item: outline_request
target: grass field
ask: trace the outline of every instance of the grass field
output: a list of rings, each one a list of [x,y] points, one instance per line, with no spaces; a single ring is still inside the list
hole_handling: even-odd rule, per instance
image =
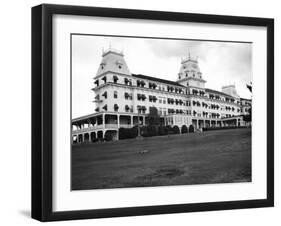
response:
[[[132,187],[180,185],[220,183],[245,182],[251,182],[251,129],[232,129],[230,130],[211,131],[200,134],[196,133],[158,137],[145,138],[142,140],[133,139],[116,141],[105,143],[83,144],[77,144],[72,146],[72,190],[93,189],[109,188]],[[148,150],[147,153],[139,154],[144,150]]]

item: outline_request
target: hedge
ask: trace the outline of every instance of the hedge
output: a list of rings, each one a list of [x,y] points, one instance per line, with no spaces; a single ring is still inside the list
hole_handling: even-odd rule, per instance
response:
[[[136,127],[132,127],[134,128],[119,128],[119,139],[129,139],[136,138],[138,134],[138,128]]]
[[[146,137],[158,136],[162,136],[172,134],[180,134],[180,128],[177,126],[172,127],[168,125],[166,126],[161,126],[163,125],[157,126],[149,125],[151,126],[142,126],[140,129],[141,136]],[[120,128],[119,131],[119,139],[129,139],[136,138],[138,135],[138,127],[136,126],[132,128]],[[182,133],[193,132],[194,132],[194,126],[192,125],[189,126],[189,130],[188,127],[185,125],[183,125],[181,129],[182,131]],[[105,137],[106,140],[108,140],[112,139],[108,134],[108,137]]]
[[[230,126],[228,127],[213,127],[203,128],[203,131],[209,131],[218,130],[233,129],[244,128],[248,128],[244,126],[238,126],[240,127],[236,126]]]

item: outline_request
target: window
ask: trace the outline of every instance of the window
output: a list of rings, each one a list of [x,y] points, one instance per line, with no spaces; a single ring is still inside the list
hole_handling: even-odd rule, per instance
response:
[[[125,111],[128,112],[130,111],[130,108],[127,104],[125,107]]]
[[[145,82],[142,80],[137,80],[137,86],[140,87],[144,87],[145,86]]]
[[[104,105],[103,108],[106,112],[108,108],[107,109],[107,105]]]
[[[100,64],[101,66],[102,71],[103,70],[105,66],[105,63],[104,62]]]
[[[114,83],[117,83],[118,79],[118,76],[113,76],[113,79]]]
[[[105,99],[107,99],[107,91],[106,91],[101,95],[104,96]]]
[[[157,100],[157,97],[155,96],[149,95],[149,100],[150,102],[154,102],[154,104]]]
[[[118,98],[118,95],[117,91],[114,91],[114,97],[115,99]]]
[[[114,104],[114,111],[116,111],[117,112],[119,108],[120,107],[116,104]]]
[[[132,100],[133,98],[132,99],[132,94],[130,94],[126,92],[124,94],[125,99],[128,100]]]
[[[145,101],[146,100],[146,96],[143,94],[137,94],[137,99],[140,101]]]

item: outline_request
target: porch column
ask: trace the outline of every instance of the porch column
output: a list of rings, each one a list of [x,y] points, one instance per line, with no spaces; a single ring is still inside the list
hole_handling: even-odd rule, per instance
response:
[[[102,114],[102,123],[104,129],[105,127],[105,114]]]
[[[143,116],[143,124],[145,127],[145,116]]]
[[[121,127],[120,126],[120,116],[121,115],[117,114],[117,128]]]
[[[133,116],[130,116],[130,119],[131,127],[133,127]]]

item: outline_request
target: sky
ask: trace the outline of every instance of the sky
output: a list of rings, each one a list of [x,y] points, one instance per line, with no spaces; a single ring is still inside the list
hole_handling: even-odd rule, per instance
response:
[[[218,42],[212,41],[174,40],[160,39],[138,38],[113,37],[82,35],[72,35],[72,118],[74,118],[89,114],[94,113],[95,105],[92,101],[94,100],[94,92],[90,89],[94,87],[93,79],[95,76],[102,59],[102,50],[111,47],[119,50],[123,50],[125,59],[131,73],[138,74],[142,74],[169,80],[176,81],[178,77],[182,57],[187,57],[189,53],[193,57],[198,57],[199,68],[201,69],[203,79],[207,81],[204,87],[221,91],[221,87],[225,85],[235,84],[238,94],[244,98],[251,98],[251,94],[246,87],[252,80],[252,43]]]

